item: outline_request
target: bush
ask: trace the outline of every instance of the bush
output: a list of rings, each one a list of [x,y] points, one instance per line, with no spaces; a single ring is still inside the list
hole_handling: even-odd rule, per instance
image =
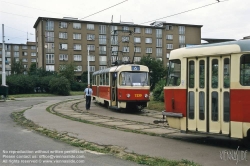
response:
[[[25,75],[19,74],[21,75],[11,75],[6,78],[6,83],[9,87],[9,94],[19,94],[34,93],[34,88],[36,84],[36,79],[38,78],[27,76],[29,75]]]
[[[51,79],[49,83],[50,91],[51,93],[59,95],[63,95],[65,96],[70,95],[70,82],[64,77],[55,77]]]
[[[54,78],[56,78],[56,76],[52,75],[48,76],[45,76],[40,78],[40,88],[42,92],[44,92],[49,93],[50,91],[49,84],[51,79],[52,80]]]
[[[87,87],[87,83],[82,83],[74,81],[74,82],[71,83],[71,90],[74,91],[82,91]]]
[[[158,82],[157,83],[154,90],[153,91],[153,95],[154,99],[152,99],[156,101],[160,101],[164,102],[164,89],[163,91],[166,81],[165,79],[162,79]]]

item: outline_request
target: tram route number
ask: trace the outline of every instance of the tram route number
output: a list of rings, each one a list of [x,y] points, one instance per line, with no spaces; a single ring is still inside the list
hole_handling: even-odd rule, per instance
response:
[[[135,97],[142,97],[142,94],[135,94]]]

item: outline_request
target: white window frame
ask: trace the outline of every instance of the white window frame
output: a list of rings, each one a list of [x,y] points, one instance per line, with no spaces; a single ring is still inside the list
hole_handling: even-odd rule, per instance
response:
[[[95,45],[87,45],[87,51],[89,48],[89,51],[95,51]]]
[[[34,50],[36,49],[36,46],[31,46],[31,49]]]
[[[141,28],[137,27],[134,29],[134,33],[138,34],[141,33]]]
[[[125,46],[123,48],[123,52],[129,52],[129,47]]]
[[[94,30],[95,28],[94,24],[87,24],[87,30]]]
[[[185,34],[185,26],[179,26],[179,34]]]
[[[173,49],[173,44],[167,44],[166,47],[168,49]]]
[[[103,44],[106,45],[106,37],[107,39],[106,35],[99,35],[99,44]]]
[[[185,36],[183,35],[179,35],[179,43],[184,44],[185,42]]]
[[[141,47],[134,47],[134,52],[138,52],[137,53],[141,52]]]
[[[74,44],[73,48],[75,49],[73,50],[83,50],[81,48],[81,44]]]
[[[95,71],[95,66],[89,66],[90,67],[90,72],[94,72]],[[88,67],[87,67],[88,68]],[[88,69],[87,69],[88,70]]]
[[[129,42],[129,36],[122,36],[122,42]]]
[[[79,33],[73,33],[73,39],[76,40],[81,40],[81,34]]]
[[[167,35],[166,34],[166,39],[169,40],[173,40],[173,35],[171,34]]]
[[[28,48],[27,45],[23,45],[22,48],[22,49],[26,50]],[[6,50],[8,50],[7,48]]]
[[[173,25],[166,25],[166,30],[173,30]]]
[[[37,55],[36,52],[31,52],[31,56],[34,57]]]
[[[62,50],[67,50],[68,48],[68,44],[66,43],[59,43],[59,49]]]
[[[169,59],[170,55],[170,53],[166,53],[166,58]]]
[[[141,61],[141,57],[134,57],[134,62],[140,62]]]
[[[36,58],[31,58],[31,62],[36,62]]]
[[[45,34],[45,41],[48,42],[54,42],[54,32],[48,31],[46,31]]]
[[[73,23],[73,29],[81,29],[81,23]]]
[[[66,54],[59,54],[59,60],[68,61],[68,55]]]
[[[77,65],[74,71],[79,72],[83,71],[82,70],[82,66],[78,65],[78,67]]]
[[[75,54],[74,57],[74,61],[82,61],[82,55],[78,54]]]
[[[67,39],[67,32],[59,32],[59,39]]]
[[[156,38],[162,38],[162,29],[156,29]]]
[[[145,38],[145,43],[147,44],[151,44],[152,42],[152,38]]]
[[[99,34],[106,34],[106,25],[99,25]]]
[[[68,25],[67,26],[67,22],[59,22],[59,28],[64,29],[66,29]]]
[[[55,58],[54,54],[46,54],[46,64],[54,64],[55,63],[54,56]]]
[[[152,28],[145,28],[145,34],[152,34]]]
[[[106,54],[107,53],[106,50],[106,46],[99,46],[99,54]]]
[[[141,43],[141,38],[139,37],[134,37],[134,43]]]
[[[163,52],[162,48],[156,48],[156,56],[158,57],[162,57],[162,52]]]
[[[87,34],[87,40],[90,41],[94,41],[95,39],[95,35],[93,34]]]
[[[53,65],[46,65],[46,71],[55,71],[55,66]]]
[[[152,53],[152,47],[147,47],[145,52],[148,53]]]
[[[89,55],[89,61],[95,61],[95,56],[93,55]]]
[[[28,59],[27,58],[23,58],[22,61],[23,62],[28,62]]]
[[[156,41],[156,47],[162,47],[162,39],[157,38]]]

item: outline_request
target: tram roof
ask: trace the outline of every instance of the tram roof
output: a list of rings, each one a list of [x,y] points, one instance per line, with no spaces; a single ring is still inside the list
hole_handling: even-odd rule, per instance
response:
[[[225,55],[235,53],[246,52],[250,52],[250,39],[246,39],[248,40],[242,40],[226,42],[199,45],[182,48],[171,51],[170,58],[171,59],[178,59],[192,57],[199,57],[208,56]]]
[[[124,65],[115,66],[101,70],[97,71],[96,71],[92,74],[95,75],[109,72],[113,72],[121,70],[121,69],[126,67],[129,66],[142,66],[144,65],[134,64],[122,64]]]

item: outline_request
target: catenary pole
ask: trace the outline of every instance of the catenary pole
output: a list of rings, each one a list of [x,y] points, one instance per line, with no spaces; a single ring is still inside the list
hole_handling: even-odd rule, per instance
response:
[[[6,80],[5,65],[5,48],[4,41],[5,43],[4,38],[4,24],[2,24],[2,86],[6,86]]]

